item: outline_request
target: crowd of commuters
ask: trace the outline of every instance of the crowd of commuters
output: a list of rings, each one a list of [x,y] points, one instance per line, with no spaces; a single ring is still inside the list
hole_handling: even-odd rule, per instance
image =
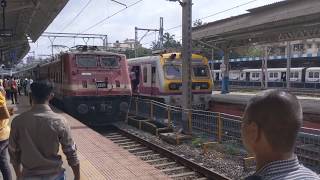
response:
[[[32,108],[14,118],[11,124],[11,132],[9,125],[9,118],[12,114],[7,107],[5,97],[8,92],[4,81],[0,81],[0,161],[0,168],[4,180],[12,180],[12,175],[8,161],[8,150],[17,179],[30,180],[62,180],[66,179],[62,163],[61,157],[58,153],[60,145],[67,158],[68,163],[72,169],[76,180],[80,179],[80,171],[75,142],[72,140],[70,129],[65,118],[62,116],[53,112],[49,106],[49,102],[53,97],[53,87],[51,83],[45,80],[28,83],[27,79],[16,84],[17,88],[20,84],[25,94],[29,94],[32,100]],[[243,118],[241,131],[244,145],[250,154],[253,154],[256,160],[256,172],[252,175],[246,178],[246,180],[260,179],[265,180],[320,180],[319,176],[299,163],[297,157],[294,153],[296,139],[302,124],[303,115],[301,106],[297,98],[293,94],[278,90],[267,90],[258,94],[248,102]]]

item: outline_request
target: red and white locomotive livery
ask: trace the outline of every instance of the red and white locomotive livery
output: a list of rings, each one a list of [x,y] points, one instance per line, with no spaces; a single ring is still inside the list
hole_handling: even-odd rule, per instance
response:
[[[54,84],[54,93],[57,101],[63,105],[64,109],[72,114],[82,117],[88,124],[93,124],[98,125],[111,123],[126,117],[130,97],[132,93],[128,72],[128,68],[125,55],[101,51],[95,48],[90,49],[86,46],[77,46],[77,48],[61,54],[57,60],[49,63],[38,66],[33,69],[36,79],[50,79]]]

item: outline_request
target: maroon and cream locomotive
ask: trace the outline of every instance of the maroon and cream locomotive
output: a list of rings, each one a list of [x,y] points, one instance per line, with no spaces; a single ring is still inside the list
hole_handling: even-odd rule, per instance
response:
[[[42,64],[28,70],[31,78],[36,79],[50,79],[54,84],[54,89],[55,97],[54,102],[62,105],[65,110],[73,115],[78,116],[87,123],[94,125],[108,124],[125,118],[128,110],[130,97],[132,93],[128,72],[128,68],[125,55],[108,52],[99,50],[95,47],[77,46],[74,48],[67,52],[62,53],[52,62]],[[21,77],[25,72],[19,72]]]

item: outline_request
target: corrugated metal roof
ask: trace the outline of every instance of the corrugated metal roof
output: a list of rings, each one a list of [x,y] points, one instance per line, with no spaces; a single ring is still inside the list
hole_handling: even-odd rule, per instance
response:
[[[249,11],[247,12],[254,13],[266,10],[277,7],[282,7],[280,6],[286,5],[292,2],[293,1],[300,1],[298,0],[285,0],[277,2],[276,2],[262,6],[246,10]]]

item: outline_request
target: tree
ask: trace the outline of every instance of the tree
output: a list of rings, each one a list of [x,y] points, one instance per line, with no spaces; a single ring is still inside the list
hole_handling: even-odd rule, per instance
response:
[[[203,23],[201,19],[196,19],[193,23],[193,27],[197,27],[203,25]]]
[[[179,49],[181,48],[181,44],[180,42],[175,40],[175,35],[170,35],[167,31],[165,34],[164,32],[163,40],[164,38],[163,47],[165,49]],[[155,50],[160,49],[160,42],[158,41],[153,41],[152,44],[152,50]]]

